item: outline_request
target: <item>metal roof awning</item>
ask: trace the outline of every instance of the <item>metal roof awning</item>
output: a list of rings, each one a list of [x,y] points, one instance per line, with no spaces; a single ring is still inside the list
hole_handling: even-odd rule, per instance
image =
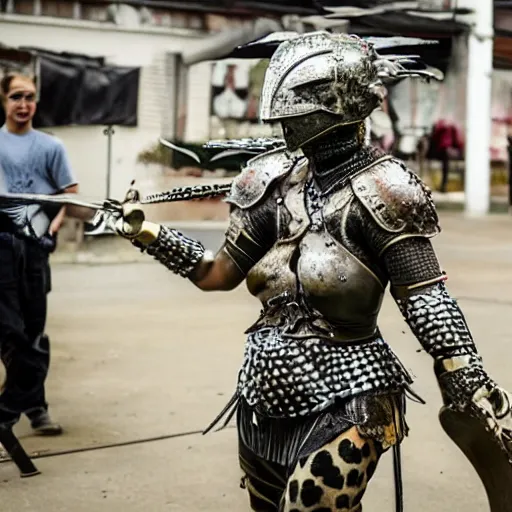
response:
[[[469,30],[469,25],[455,21],[434,19],[405,12],[387,12],[382,14],[373,14],[360,16],[351,20],[351,30],[356,33],[378,35],[395,35],[399,34],[404,36],[436,38],[451,37],[463,34]]]
[[[142,6],[165,9],[173,9],[181,11],[202,12],[215,14],[248,15],[296,15],[305,16],[317,14],[344,17],[365,16],[402,11],[412,13],[419,12],[426,16],[432,14],[442,18],[433,21],[443,21],[457,14],[468,14],[471,10],[464,8],[443,9],[425,8],[421,1],[391,0],[286,0],[192,0],[186,2],[182,1],[164,0],[90,0],[94,2],[108,4],[126,4],[134,6]]]

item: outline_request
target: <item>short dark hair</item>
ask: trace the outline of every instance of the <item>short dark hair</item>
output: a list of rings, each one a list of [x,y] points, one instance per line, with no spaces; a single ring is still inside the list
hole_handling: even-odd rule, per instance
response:
[[[10,89],[12,81],[16,78],[22,78],[30,80],[37,86],[36,78],[20,73],[7,73],[0,81],[0,98],[5,99]]]

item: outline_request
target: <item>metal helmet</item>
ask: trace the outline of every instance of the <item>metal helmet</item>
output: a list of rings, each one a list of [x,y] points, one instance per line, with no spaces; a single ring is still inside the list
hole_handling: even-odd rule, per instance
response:
[[[265,76],[260,105],[260,117],[263,122],[283,121],[314,114],[311,127],[304,125],[304,119],[297,119],[293,123],[283,123],[285,139],[290,127],[297,126],[293,131],[293,146],[299,146],[335,126],[359,123],[369,116],[379,105],[385,94],[374,63],[378,58],[373,46],[356,36],[319,31],[304,34],[280,44],[270,61]]]
[[[340,125],[360,125],[380,104],[387,94],[382,79],[392,80],[410,76],[434,76],[431,72],[409,71],[402,66],[401,62],[412,62],[405,56],[395,56],[388,59],[380,57],[373,43],[354,35],[330,33],[326,31],[317,31],[295,36],[279,44],[269,63],[265,76],[260,103],[260,120],[269,123],[281,122],[283,129],[283,134],[289,149],[294,151],[315,138]]]

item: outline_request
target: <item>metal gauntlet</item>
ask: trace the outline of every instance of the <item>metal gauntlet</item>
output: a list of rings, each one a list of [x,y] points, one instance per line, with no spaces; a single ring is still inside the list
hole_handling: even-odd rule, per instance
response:
[[[186,278],[190,277],[193,272],[199,264],[206,252],[202,243],[187,237],[178,231],[165,226],[161,226],[156,240],[149,245],[146,246],[135,240],[132,243],[142,251],[148,253],[174,273]]]
[[[445,402],[458,409],[464,408],[471,400],[475,392],[492,381],[483,367],[481,359],[463,314],[456,301],[450,296],[444,284],[445,276],[440,267],[434,250],[428,239],[413,238],[408,240],[404,240],[390,247],[384,256],[385,261],[392,285],[392,291],[398,306],[411,330],[426,352],[433,357],[436,376]]]
[[[442,282],[419,291],[413,292],[410,296],[396,300],[406,321],[426,352],[430,354],[435,360],[434,367],[445,401],[458,408],[464,408],[471,400],[475,392],[484,385],[488,385],[492,382],[482,365],[482,361],[471,335],[462,312],[455,301],[448,293]]]

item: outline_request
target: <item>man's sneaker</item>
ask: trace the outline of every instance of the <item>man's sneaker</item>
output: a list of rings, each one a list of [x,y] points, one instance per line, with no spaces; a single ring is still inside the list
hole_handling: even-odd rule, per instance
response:
[[[31,426],[35,433],[39,435],[50,436],[57,436],[63,434],[63,429],[61,425],[52,421],[48,413],[49,412],[42,412],[41,414],[31,420]]]

